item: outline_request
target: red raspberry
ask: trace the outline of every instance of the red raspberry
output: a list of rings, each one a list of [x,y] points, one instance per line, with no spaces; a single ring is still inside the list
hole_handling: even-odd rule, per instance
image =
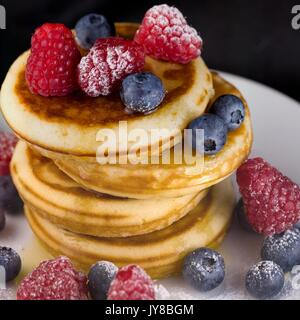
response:
[[[10,174],[9,166],[13,153],[15,147],[17,142],[17,138],[13,135],[9,133],[4,132],[0,132],[0,176],[5,176]]]
[[[154,284],[151,279],[143,269],[138,266],[134,265],[130,265],[119,269],[119,270],[115,278],[111,284],[108,294],[108,300],[155,300]]]
[[[24,278],[20,284],[17,291],[17,299],[20,300],[87,300],[88,291],[87,290],[87,279],[84,274],[75,270],[70,260],[65,257],[59,257],[59,258],[42,262],[35,270]]]
[[[176,8],[165,4],[155,6],[147,11],[142,23],[135,36],[135,41],[143,46],[147,54],[155,58],[172,62],[185,64],[196,58],[200,55],[202,46],[202,40],[195,29],[189,26],[181,12]]]
[[[142,47],[133,41],[115,37],[115,38],[98,39],[87,56],[83,57],[78,67],[78,82],[83,91],[88,95],[92,97],[96,97],[102,95],[109,95],[120,83],[126,76],[132,73],[138,72],[142,70],[145,62],[145,55]]]
[[[70,94],[77,88],[76,75],[76,68],[80,60],[81,55],[78,49],[72,33],[69,29],[62,24],[54,24],[46,23],[37,29],[31,39],[31,53],[26,66],[26,79],[29,87],[32,93],[44,96],[64,96]]]
[[[273,167],[261,158],[255,158],[245,162],[237,171],[237,181],[243,198],[248,219],[254,230],[265,235],[270,235],[283,232],[291,227],[300,220],[300,188],[288,178],[282,175],[277,169]]]

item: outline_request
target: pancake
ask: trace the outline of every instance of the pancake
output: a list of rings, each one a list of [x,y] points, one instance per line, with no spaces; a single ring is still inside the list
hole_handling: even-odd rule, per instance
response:
[[[213,73],[213,79],[215,94],[210,103],[222,94],[233,94],[239,97],[243,100],[245,106],[246,112],[245,120],[239,129],[229,132],[227,142],[225,146],[220,152],[213,156],[205,156],[199,167],[185,164],[179,165],[172,163],[168,165],[154,165],[150,164],[144,165],[140,164],[112,165],[99,165],[94,158],[84,159],[79,157],[65,156],[61,154],[50,152],[41,148],[37,148],[44,156],[52,158],[59,168],[80,184],[89,189],[116,196],[140,199],[168,197],[176,197],[198,192],[207,188],[221,181],[233,173],[242,163],[248,156],[250,152],[253,138],[250,112],[247,104],[241,93],[231,84],[222,78],[219,74]],[[171,159],[173,159],[174,148],[171,151]]]
[[[161,135],[152,139],[150,145],[148,139],[140,140],[139,144],[141,154],[147,153],[150,148],[155,152],[164,150],[177,143],[180,133],[188,124],[192,120],[203,113],[213,93],[212,80],[211,74],[203,61],[200,57],[185,65],[163,62],[147,57],[146,61],[145,70],[153,72],[161,79],[167,92],[166,97],[156,112],[146,115],[136,113],[132,114],[127,113],[118,92],[107,97],[92,98],[79,91],[65,97],[52,97],[48,98],[31,94],[25,80],[25,67],[29,54],[28,50],[15,61],[9,71],[3,84],[0,96],[2,111],[7,122],[19,137],[28,142],[48,150],[69,155],[76,155],[82,157],[95,157],[96,151],[101,143],[95,140],[101,138],[97,133],[102,129],[110,129],[115,133],[118,142],[119,121],[127,121],[128,132],[137,129],[147,130],[150,137],[150,130],[157,129],[169,129]],[[129,140],[127,146],[125,144],[119,147],[113,144],[109,146],[111,154],[127,154],[136,143]],[[132,36],[133,30],[137,24],[116,24],[117,31],[124,36]]]
[[[52,160],[45,158],[34,152],[23,142],[19,142],[15,150],[11,165],[11,171],[14,182],[21,196],[29,207],[34,207],[35,211],[55,224],[73,232],[96,236],[115,237],[129,236],[147,233],[164,228],[181,218],[197,206],[200,200],[205,197],[207,191],[178,198],[139,200],[110,197],[85,190],[56,167]]]
[[[125,238],[98,238],[75,234],[60,228],[43,218],[32,208],[26,207],[25,211],[32,230],[45,248],[55,256],[62,255],[68,256],[82,271],[87,271],[94,262],[101,260],[106,260],[111,261],[119,266],[130,264],[137,264],[144,268],[152,277],[157,278],[165,277],[180,272],[183,258],[187,254],[193,250],[200,247],[211,247],[215,248],[220,242],[224,236],[230,224],[234,202],[234,194],[232,185],[230,180],[226,180],[213,188],[207,196],[199,204],[196,208],[183,218],[165,229],[145,235]]]

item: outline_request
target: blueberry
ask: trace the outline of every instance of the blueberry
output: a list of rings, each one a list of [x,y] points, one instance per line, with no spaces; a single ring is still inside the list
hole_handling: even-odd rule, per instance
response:
[[[120,91],[120,95],[123,102],[129,112],[137,112],[141,113],[148,114],[154,111],[160,104],[164,98],[165,94],[165,90],[162,81],[158,77],[153,74],[149,72],[142,72],[128,75],[122,82]]]
[[[243,200],[241,197],[240,199],[236,205],[234,212],[235,216],[236,216],[239,223],[243,229],[249,232],[255,232],[249,223],[248,220],[245,209]]]
[[[20,212],[22,208],[23,204],[22,200],[19,196],[18,192],[15,187],[13,182],[11,176],[1,176],[0,179],[0,208],[8,213],[10,213],[14,214]]]
[[[88,275],[88,287],[90,295],[93,300],[106,300],[108,291],[111,283],[115,276],[118,270],[118,268],[112,263],[104,261],[101,261],[94,264],[91,268]]]
[[[86,15],[79,20],[76,24],[75,28],[76,34],[76,39],[79,45],[83,48],[87,50],[91,48],[94,44],[97,39],[101,38],[105,38],[115,36],[116,33],[114,24],[109,21],[105,16],[94,13]]]
[[[204,154],[209,155],[213,155],[219,152],[224,146],[227,140],[227,128],[223,120],[219,117],[213,114],[205,114],[194,120],[189,124],[188,129],[192,129],[192,144],[193,148],[197,150],[199,153],[203,153],[203,146],[204,148]],[[198,129],[204,129],[204,146],[202,145],[203,141],[199,141],[197,138],[196,131]]]
[[[5,227],[6,222],[5,211],[4,209],[0,207],[0,231],[2,231]]]
[[[280,234],[276,234],[268,237],[264,240],[261,252],[262,259],[274,261],[276,263],[282,268],[285,273],[291,271],[294,266],[300,264],[300,230],[296,229],[291,229],[293,230],[288,230]]]
[[[6,282],[10,281],[16,278],[16,277],[19,273],[21,269],[21,261],[20,257],[16,251],[10,248],[6,247],[0,247],[0,266],[4,267],[5,271],[6,278]]]
[[[282,289],[284,285],[284,275],[283,271],[280,266],[272,261],[262,261],[251,267],[246,276],[246,288],[251,295],[255,297],[260,299],[264,299],[271,298],[277,295]]]
[[[213,289],[220,285],[224,279],[225,275],[225,265],[223,257],[217,252],[208,248],[200,248],[187,255],[184,262],[182,273],[185,280],[191,285],[197,289],[201,291],[208,291]]]
[[[228,94],[221,96],[215,101],[210,110],[210,112],[217,115],[222,118],[230,131],[239,128],[244,120],[245,116],[245,108],[241,99],[236,96]]]

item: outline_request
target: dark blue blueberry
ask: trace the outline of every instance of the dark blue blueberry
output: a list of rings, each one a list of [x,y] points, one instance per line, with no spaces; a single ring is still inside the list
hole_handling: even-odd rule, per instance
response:
[[[262,299],[272,298],[273,297],[280,293],[284,285],[284,275],[283,271],[280,266],[272,261],[262,261],[251,267],[246,276],[246,288],[251,295],[257,298]]]
[[[5,211],[4,209],[0,207],[0,231],[2,231],[5,227],[6,222]]]
[[[13,182],[11,176],[1,176],[0,179],[0,208],[8,213],[12,213],[13,214],[21,212],[23,206],[23,202],[19,196],[18,192],[15,187]]]
[[[88,276],[88,287],[90,295],[93,300],[106,300],[108,291],[111,283],[115,277],[118,270],[118,268],[112,263],[104,261],[100,261],[93,265],[90,270]]]
[[[221,96],[215,101],[210,110],[210,112],[215,114],[222,118],[230,131],[239,128],[244,120],[245,116],[245,109],[242,100],[236,96],[230,94]]]
[[[163,100],[165,96],[165,90],[162,81],[158,77],[153,74],[149,72],[141,72],[127,76],[122,82],[120,93],[121,98],[128,112],[137,112],[141,113],[148,114],[154,111],[160,104]]]
[[[208,291],[213,289],[220,285],[224,279],[225,275],[225,265],[223,257],[217,252],[208,248],[200,248],[187,255],[185,259],[182,272],[185,280],[191,285],[197,289],[201,291]]]
[[[197,150],[199,153],[209,155],[213,155],[219,152],[224,146],[227,140],[227,128],[223,120],[219,117],[213,114],[205,114],[193,120],[189,125],[187,129],[192,129],[192,144],[193,148]],[[204,141],[197,139],[196,130],[200,129],[204,130]]]
[[[77,22],[75,27],[76,35],[76,39],[79,45],[83,48],[87,50],[91,48],[94,44],[97,39],[101,38],[105,38],[115,36],[115,28],[114,24],[109,21],[105,16],[99,14],[93,13],[87,15],[83,17]]]
[[[243,200],[241,197],[240,199],[236,205],[234,212],[235,216],[236,216],[239,223],[242,227],[245,230],[249,232],[255,232],[249,223],[248,220],[245,209]]]
[[[16,278],[16,277],[19,273],[21,269],[21,261],[20,257],[16,251],[10,248],[6,247],[0,247],[0,266],[4,267],[5,270],[6,282],[10,281]],[[2,268],[0,268],[0,272],[2,272]]]
[[[264,240],[261,252],[262,259],[274,261],[276,263],[282,268],[285,273],[291,271],[294,266],[300,264],[300,230],[296,229],[291,229],[293,230],[288,230],[280,234],[276,234],[268,237]]]

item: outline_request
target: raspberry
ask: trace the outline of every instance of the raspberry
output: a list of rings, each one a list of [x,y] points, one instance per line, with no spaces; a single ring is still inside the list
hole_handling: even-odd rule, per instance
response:
[[[133,41],[115,37],[115,38],[98,39],[87,56],[83,57],[78,67],[78,81],[81,88],[86,94],[92,97],[96,97],[102,95],[109,95],[120,83],[126,76],[132,73],[138,72],[143,69],[145,61],[145,55],[142,47]]]
[[[134,265],[130,265],[119,269],[119,270],[115,278],[111,284],[108,294],[108,300],[155,300],[154,283],[144,270],[138,266]]]
[[[81,55],[78,49],[72,33],[69,29],[62,24],[54,24],[46,23],[37,29],[31,39],[31,53],[26,66],[26,80],[30,89],[33,94],[38,94],[44,96],[64,96],[70,94],[77,88],[76,75],[76,68],[80,60]]]
[[[254,158],[245,162],[237,171],[237,182],[244,201],[247,217],[254,230],[265,235],[271,235],[275,233],[281,233],[290,228],[300,220],[300,188],[287,177],[283,176],[278,170],[261,158]]]
[[[0,133],[0,176],[5,176],[10,174],[9,166],[13,153],[15,147],[17,142],[17,138],[13,135],[9,133],[1,132]]]
[[[20,300],[87,300],[87,279],[85,275],[75,270],[70,260],[65,257],[59,257],[59,258],[42,262],[35,270],[24,278],[18,288],[17,293],[17,299]]]
[[[172,62],[185,64],[196,58],[201,54],[202,40],[195,29],[189,26],[181,12],[176,8],[164,4],[155,6],[147,11],[142,23],[135,36],[135,41],[144,46],[146,54],[158,59]]]

